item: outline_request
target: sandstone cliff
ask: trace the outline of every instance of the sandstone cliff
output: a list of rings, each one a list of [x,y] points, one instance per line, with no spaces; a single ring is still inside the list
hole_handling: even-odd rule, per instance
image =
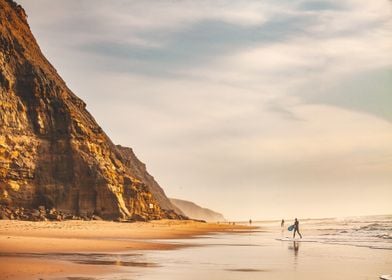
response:
[[[225,219],[223,215],[207,208],[204,208],[194,203],[189,201],[171,198],[170,197],[170,201],[181,210],[184,214],[190,218],[199,220],[203,220],[209,222],[225,221]]]
[[[173,210],[179,214],[184,214],[179,208],[174,205],[166,195],[163,190],[156,181],[153,176],[149,174],[146,168],[146,165],[137,158],[132,148],[126,147],[120,146],[122,145],[117,145],[118,150],[120,151],[123,157],[123,161],[130,175],[134,177],[147,185],[150,191],[154,196],[160,205],[164,209]]]
[[[174,208],[167,200],[161,189],[154,193],[149,190],[159,187],[154,180],[148,177],[145,168],[134,169],[134,166],[124,154],[124,149],[115,146],[86,109],[86,103],[73,94],[51,64],[44,57],[29,28],[24,10],[11,0],[0,0],[0,204],[30,208],[42,205],[48,208],[55,207],[65,212],[80,214],[94,213],[108,219],[119,218],[128,219],[136,215],[151,219],[180,217],[170,210]]]

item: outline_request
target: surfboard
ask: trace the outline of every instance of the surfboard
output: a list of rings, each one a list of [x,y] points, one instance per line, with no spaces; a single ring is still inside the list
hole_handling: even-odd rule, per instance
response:
[[[295,225],[292,225],[288,227],[288,231],[292,231],[294,229]]]

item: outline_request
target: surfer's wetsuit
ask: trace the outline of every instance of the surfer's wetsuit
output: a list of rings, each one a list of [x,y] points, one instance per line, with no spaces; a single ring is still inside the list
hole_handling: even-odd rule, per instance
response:
[[[297,219],[296,219],[294,224],[294,228],[293,237],[294,239],[297,231],[301,239],[302,237],[302,236],[300,232],[299,231],[299,223]]]

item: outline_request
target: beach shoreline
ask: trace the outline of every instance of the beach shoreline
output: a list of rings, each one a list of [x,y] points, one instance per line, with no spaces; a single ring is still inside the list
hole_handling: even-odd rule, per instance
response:
[[[392,253],[390,240],[387,234],[391,224],[391,216],[377,216],[354,219],[304,220],[301,224],[302,239],[291,240],[292,233],[281,227],[279,221],[254,222],[252,227],[246,226],[247,223],[227,224],[213,224],[190,221],[162,220],[148,222],[124,223],[101,221],[32,222],[16,221],[0,221],[0,278],[10,280],[95,280],[110,279],[114,280],[133,279],[147,280],[178,279],[209,279],[213,280],[264,279],[276,280],[287,279],[309,280],[313,279],[328,280],[343,280],[347,279],[378,280],[381,275],[392,274]]]
[[[226,223],[205,223],[193,221],[161,220],[146,222],[124,223],[105,221],[74,221],[52,222],[39,222],[0,220],[0,273],[4,279],[44,279],[48,277],[66,277],[70,275],[89,276],[96,276],[117,271],[119,267],[96,265],[85,263],[81,264],[55,258],[61,253],[63,257],[75,254],[94,254],[135,252],[143,250],[171,250],[181,248],[189,245],[166,242],[162,240],[194,238],[198,236],[222,232],[236,232],[247,231],[257,228],[240,225],[230,225]],[[136,267],[141,263],[135,263]]]

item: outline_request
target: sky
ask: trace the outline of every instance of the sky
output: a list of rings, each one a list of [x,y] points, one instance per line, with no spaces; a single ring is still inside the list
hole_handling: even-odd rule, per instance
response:
[[[170,197],[189,200],[222,213],[230,220],[351,216],[374,214],[392,214],[392,0],[344,0],[334,1],[254,0],[232,1],[180,0],[142,1],[120,0],[115,1],[93,0],[17,0],[26,10],[30,26],[43,52],[66,82],[69,88],[87,103],[87,108],[115,143],[131,147]]]

